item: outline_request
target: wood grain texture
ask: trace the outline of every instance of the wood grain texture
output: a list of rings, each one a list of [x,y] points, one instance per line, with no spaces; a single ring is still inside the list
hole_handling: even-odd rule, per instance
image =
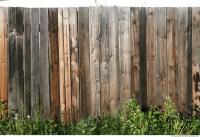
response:
[[[24,8],[24,108],[25,114],[30,115],[31,115],[31,32],[31,20],[30,16],[31,14],[31,10],[30,8],[26,8],[25,10]]]
[[[98,7],[90,7],[89,10],[89,29],[90,47],[90,73],[91,87],[90,92],[91,90],[91,115],[97,116],[100,115],[100,72],[99,67],[100,69],[99,58],[99,11]]]
[[[120,74],[120,102],[122,106],[122,102],[124,102],[128,101],[131,97],[131,61],[130,63],[131,58],[131,54],[130,37],[130,8],[120,7],[119,8],[119,56]]]
[[[101,101],[101,115],[105,115],[110,113],[110,76],[109,64],[110,60],[110,55],[109,38],[109,9],[106,7],[101,7],[99,10],[99,17],[100,15],[99,22],[100,20],[99,42],[100,52],[99,52],[100,74],[100,85],[101,97],[100,95]]]
[[[49,84],[50,80],[49,73],[49,41],[48,24],[48,9],[44,8],[41,8],[40,11],[40,39],[39,56],[39,64],[40,86],[40,109],[43,116],[43,117],[48,118],[46,117],[50,116],[50,89]]]
[[[31,116],[33,116],[34,117],[36,112],[39,111],[39,105],[40,87],[40,80],[39,59],[40,59],[39,56],[39,9],[37,8],[32,8],[31,11]]]
[[[7,97],[8,91],[7,93],[8,89],[8,86],[7,88],[8,82],[8,67],[7,50],[8,46],[7,45],[7,29],[8,13],[8,8],[0,7],[0,19],[1,17],[0,24],[1,24],[0,27],[0,73],[1,71],[0,78],[1,81],[0,86],[0,100],[3,101],[7,102],[8,100],[8,95]]]
[[[79,63],[80,85],[80,103],[81,117],[86,117],[90,115],[90,97],[91,99],[90,90],[90,54],[89,35],[89,8],[83,7],[85,8],[80,7],[79,9],[78,7],[78,31],[79,49],[79,59],[80,65]]]
[[[59,55],[58,38],[58,9],[49,9],[48,12],[49,31],[49,35],[50,53],[50,79],[51,87],[50,85],[51,95],[51,101],[50,106],[51,104],[50,110],[51,116],[55,118],[60,118],[60,101],[59,84]]]
[[[118,25],[118,11],[117,7],[111,7],[113,8],[109,8],[109,38],[110,56],[110,65],[109,63],[110,71],[110,101],[111,105],[110,110],[111,108],[111,113],[116,113],[118,109],[120,101],[119,78],[119,49],[118,32],[119,34]]]

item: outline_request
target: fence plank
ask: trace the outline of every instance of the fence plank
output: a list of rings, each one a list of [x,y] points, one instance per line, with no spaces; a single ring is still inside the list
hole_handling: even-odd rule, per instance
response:
[[[177,10],[176,8],[167,8],[167,20],[166,24],[167,30],[166,29],[167,37],[167,59],[168,63],[167,64],[168,69],[167,67],[168,83],[167,81],[168,86],[167,87],[169,96],[172,100],[173,102],[176,106],[177,109],[177,97],[178,97],[176,88],[177,86],[176,71],[177,73],[177,59],[176,50],[177,32],[176,30],[177,26],[177,18],[176,14]]]
[[[0,19],[1,17],[0,24],[1,24],[0,29],[0,73],[1,71],[0,78],[1,81],[0,86],[0,99],[6,102],[8,101],[7,92],[8,94],[7,89],[8,79],[7,64],[8,66],[7,56],[7,25],[8,9],[6,8],[1,7],[0,10]]]
[[[26,8],[25,10],[24,8],[24,108],[25,114],[30,115],[31,115],[31,55],[30,57],[31,53],[31,24],[30,17],[31,13],[30,8]]]
[[[119,10],[119,56],[120,74],[120,103],[127,101],[131,98],[131,61],[130,63],[131,58],[131,54],[130,37],[130,8],[128,8],[120,7]]]
[[[65,77],[65,86],[66,90],[65,88],[66,94],[65,92],[66,108],[66,119],[67,123],[70,123],[72,118],[71,117],[71,93],[72,95],[71,90],[71,61],[70,63],[71,58],[70,54],[71,54],[70,50],[69,31],[69,10],[68,8],[64,8],[63,11],[63,23],[64,29],[63,27],[64,32],[65,33],[63,33],[65,37],[64,38],[64,60],[65,58],[64,62],[65,70],[64,69]]]
[[[50,78],[51,88],[50,86],[51,94],[51,105],[50,110],[51,116],[55,118],[59,118],[60,116],[60,102],[59,85],[59,55],[58,38],[58,9],[49,9],[48,12],[49,31],[50,51]]]
[[[100,83],[99,66],[100,68],[99,61],[99,11],[98,7],[90,7],[89,10],[89,29],[90,47],[90,73],[91,87],[90,92],[91,90],[91,114],[96,116],[99,115],[100,115]]]
[[[8,111],[11,113],[16,110],[17,102],[16,98],[17,94],[16,90],[17,88],[17,64],[16,59],[17,59],[16,42],[16,12],[16,8],[10,8],[8,9],[9,21],[9,43],[8,41],[9,46],[8,50],[9,58],[8,57],[9,61],[9,80],[8,89],[9,87],[8,96]]]
[[[71,54],[71,78],[72,86],[71,84],[72,92],[72,121],[78,121],[80,113],[80,106],[79,101],[80,97],[79,90],[79,72],[78,65],[79,67],[78,60],[78,54],[79,50],[77,38],[77,26],[78,28],[77,19],[77,9],[75,8],[69,8],[69,23],[70,21],[69,27],[70,27],[69,31]]]
[[[100,51],[99,55],[100,65],[100,83],[101,97],[100,95],[101,101],[101,115],[109,114],[110,110],[110,90],[109,71],[110,54],[109,39],[109,11],[107,7],[100,7],[99,11],[100,21],[99,43]]]
[[[119,71],[119,49],[118,32],[119,34],[118,25],[118,9],[115,7],[111,7],[113,8],[109,8],[109,38],[110,56],[111,56],[110,61],[110,91],[111,109],[111,113],[116,113],[118,109],[120,99],[119,85],[119,75],[118,77]]]
[[[41,112],[44,117],[46,117],[50,115],[50,97],[49,80],[49,47],[48,30],[48,9],[44,8],[41,8],[40,11],[40,48],[39,55],[40,59],[39,60],[40,66],[39,70],[40,69],[40,105]]]
[[[177,29],[177,34],[180,34],[178,35],[177,36],[177,50],[178,58],[177,62],[178,68],[177,72],[178,72],[177,77],[178,85],[177,89],[178,93],[178,110],[181,112],[187,112],[187,28],[188,8],[179,8],[177,14],[177,20],[178,24]]]
[[[147,8],[147,14],[146,25],[147,23],[146,30],[146,36],[147,54],[147,102],[148,106],[155,105],[156,103],[156,42],[157,27],[156,18],[156,9],[154,8]]]
[[[140,37],[139,38],[140,22],[140,8],[131,8],[130,13],[130,25],[131,25],[130,29],[131,51],[131,86],[132,96],[136,96],[135,97],[139,102],[139,90],[140,92],[139,83],[140,79],[139,75],[140,69],[140,47],[139,43]]]
[[[31,116],[33,116],[34,117],[36,112],[39,111],[39,104],[40,88],[40,84],[39,67],[39,9],[37,8],[32,8],[31,11]]]
[[[90,75],[89,77],[90,71],[90,54],[89,35],[89,8],[81,7],[78,10],[78,30],[79,48],[79,58],[80,66],[79,70],[80,74],[80,103],[81,113],[81,117],[85,117],[89,116],[90,112]]]

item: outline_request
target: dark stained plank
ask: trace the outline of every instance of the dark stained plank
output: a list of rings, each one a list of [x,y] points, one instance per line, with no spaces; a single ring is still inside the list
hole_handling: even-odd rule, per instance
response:
[[[40,107],[42,115],[46,118],[46,117],[50,116],[50,89],[49,84],[50,80],[49,73],[49,41],[48,24],[48,9],[46,8],[41,8],[40,11],[40,41],[39,58],[40,56],[39,63],[40,81]]]
[[[51,116],[55,118],[59,118],[60,116],[60,102],[59,85],[59,55],[58,38],[58,9],[49,9],[48,12],[49,31],[49,36],[50,54],[50,82],[51,86],[50,87],[51,94],[51,98],[50,105],[51,103],[50,110]]]
[[[118,11],[117,7],[111,7],[113,8],[109,8],[109,38],[110,56],[110,92],[110,97],[111,113],[116,113],[118,109],[120,101],[119,78],[119,49],[118,32],[119,34],[118,25]]]
[[[140,27],[140,8],[137,8],[135,7],[130,9],[130,32],[131,52],[131,87],[132,85],[131,90],[132,97],[133,95],[138,101],[139,99],[139,95],[140,87],[139,89],[140,73],[140,47],[139,43],[140,37],[139,33]]]
[[[77,9],[75,8],[69,8],[69,37],[71,56],[71,83],[72,101],[72,121],[76,122],[77,121],[78,121],[80,113],[80,106],[79,101],[80,97],[79,90],[79,68],[78,70],[79,65],[78,62],[79,62],[78,58],[79,47],[77,39],[78,34],[77,33],[77,26],[78,28],[77,19]]]
[[[90,71],[90,54],[89,35],[89,8],[84,7],[80,7],[79,9],[78,7],[78,31],[79,49],[79,59],[80,65],[79,63],[80,69],[79,67],[80,81],[80,102],[81,118],[86,117],[90,115],[90,93],[90,75],[89,77]]]
[[[100,75],[99,67],[100,69],[99,58],[99,21],[99,8],[97,7],[90,7],[89,10],[89,29],[90,47],[90,73],[91,87],[90,92],[91,90],[91,115],[96,116],[100,115],[100,77],[99,73]]]
[[[16,111],[17,106],[17,102],[16,98],[17,94],[16,90],[17,88],[17,61],[16,63],[17,57],[16,40],[16,19],[15,21],[16,15],[16,8],[10,8],[8,9],[9,31],[8,51],[9,73],[8,96],[8,109],[9,113],[12,113]]]
[[[40,111],[39,110],[39,105],[40,87],[40,81],[39,64],[39,30],[39,9],[37,8],[32,8],[31,11],[31,115],[34,116],[36,112]]]
[[[100,25],[99,40],[100,54],[99,52],[100,58],[99,57],[100,67],[100,83],[101,97],[100,95],[101,101],[101,115],[105,115],[110,113],[110,80],[109,82],[110,76],[109,65],[110,59],[110,55],[109,38],[109,9],[106,7],[100,7],[99,13],[100,19]]]
[[[31,53],[31,28],[30,15],[31,13],[30,8],[26,8],[25,10],[24,8],[24,108],[25,114],[30,115],[31,115],[31,55],[30,57]]]

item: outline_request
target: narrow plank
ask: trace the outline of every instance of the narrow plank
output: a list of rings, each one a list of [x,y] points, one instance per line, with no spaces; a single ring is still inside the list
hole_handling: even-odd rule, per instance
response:
[[[199,72],[200,56],[199,54],[200,50],[200,41],[198,37],[198,36],[200,33],[200,8],[193,8],[192,11],[192,63],[193,71],[192,69],[193,75],[192,74],[193,80],[193,86],[192,90],[193,106],[193,115],[195,115],[199,113],[200,104],[199,99],[200,94],[199,93],[198,82],[199,84]]]
[[[8,100],[7,94],[8,94],[7,90],[8,78],[8,74],[7,76],[8,72],[7,67],[8,63],[7,56],[7,25],[8,17],[7,19],[8,15],[8,8],[1,7],[0,10],[0,19],[1,17],[0,24],[1,24],[0,29],[0,49],[1,47],[0,52],[0,72],[1,70],[0,78],[2,82],[0,84],[0,98],[2,102],[3,100],[6,104]]]
[[[99,73],[100,74],[99,70],[100,66],[99,61],[99,11],[98,7],[90,7],[89,10],[89,29],[90,47],[90,73],[91,87],[90,92],[91,90],[91,115],[96,116],[100,115],[100,77]]]
[[[101,115],[105,115],[109,114],[110,110],[110,80],[109,72],[110,74],[109,67],[110,57],[109,36],[109,11],[107,7],[100,7],[99,11],[100,13],[99,12],[100,19],[99,17],[100,22],[99,43],[100,50],[99,54],[100,70],[100,83],[101,97],[100,95],[101,101]]]
[[[166,24],[167,42],[167,72],[168,78],[167,84],[168,94],[169,96],[172,100],[175,105],[176,109],[178,108],[177,103],[178,99],[177,101],[178,94],[177,89],[176,91],[177,85],[176,73],[177,71],[177,56],[176,51],[177,31],[176,32],[177,24],[177,15],[176,17],[177,8],[167,8],[167,20]]]
[[[32,8],[31,11],[31,116],[35,117],[35,113],[39,111],[39,105],[40,87],[40,81],[39,64],[39,9],[37,8]]]
[[[131,49],[131,87],[131,92],[132,96],[134,96],[139,102],[139,90],[140,92],[139,84],[140,78],[139,74],[140,70],[140,47],[139,43],[140,37],[139,33],[140,27],[140,8],[135,8],[135,7],[130,9],[130,29],[131,37],[130,35]]]
[[[59,50],[59,79],[60,83],[59,81],[60,91],[60,117],[62,122],[66,122],[65,119],[66,113],[65,108],[66,110],[65,104],[65,100],[66,102],[65,97],[65,86],[64,82],[65,84],[64,77],[65,77],[64,72],[65,67],[64,64],[64,47],[63,43],[64,39],[63,32],[64,34],[63,17],[63,11],[60,7],[58,10],[58,34]]]
[[[24,108],[25,114],[30,115],[31,115],[31,55],[30,57],[31,53],[31,23],[30,19],[31,12],[30,8],[25,8],[24,11]]]
[[[113,8],[109,8],[109,38],[110,56],[110,91],[111,109],[111,113],[115,113],[117,112],[120,101],[119,83],[119,48],[118,33],[119,35],[118,24],[118,8],[116,7],[111,7]]]
[[[40,65],[39,63],[40,83],[40,106],[41,112],[44,118],[48,118],[46,117],[50,116],[50,94],[49,81],[50,83],[49,74],[49,47],[48,24],[48,9],[46,8],[41,8],[40,11],[40,42],[39,57],[40,57],[39,61]]]
[[[17,85],[17,64],[16,60],[17,60],[16,41],[16,8],[8,8],[9,26],[9,38],[8,45],[9,45],[8,49],[8,53],[9,59],[8,57],[9,67],[9,73],[8,96],[8,109],[9,113],[11,113],[16,112],[17,100],[16,101],[17,91],[16,93]]]
[[[178,75],[177,77],[178,85],[177,89],[178,93],[178,109],[179,111],[184,113],[187,112],[187,32],[188,12],[188,8],[179,8],[177,12],[177,24],[178,22],[177,30],[177,34],[180,34],[178,35],[177,36],[177,51],[178,55],[177,60],[178,58],[177,63],[178,69],[177,71]]]
[[[131,58],[131,54],[130,37],[130,8],[120,7],[119,10],[119,56],[120,74],[120,101],[121,105],[125,102],[129,100],[131,97],[131,61],[130,63]]]
[[[50,82],[51,84],[50,88],[51,94],[51,98],[50,105],[51,103],[50,110],[51,116],[55,118],[60,118],[60,102],[59,85],[59,55],[58,38],[58,9],[53,9],[53,8],[48,10],[48,16],[49,28],[49,32],[50,56]]]
[[[166,34],[166,8],[157,8],[156,11],[158,13],[157,16],[157,38],[156,55],[156,87],[157,85],[156,94],[156,103],[159,107],[163,106],[163,104],[165,100],[168,95],[167,90],[167,55]]]
[[[90,76],[89,77],[90,71],[90,54],[89,35],[89,8],[83,7],[79,7],[81,8],[78,8],[78,30],[79,48],[79,57],[80,65],[79,63],[80,69],[79,67],[80,77],[80,104],[81,116],[82,118],[87,117],[90,115]]]
[[[147,23],[146,30],[146,36],[147,52],[147,102],[148,106],[152,106],[156,105],[156,36],[157,32],[156,13],[156,9],[154,8],[147,8],[147,14],[146,25]]]
[[[70,50],[69,31],[69,10],[68,8],[64,8],[63,11],[63,29],[64,33],[63,31],[64,38],[63,42],[64,46],[64,67],[65,65],[64,74],[64,78],[65,84],[64,82],[65,88],[65,101],[66,99],[65,103],[66,109],[65,108],[66,113],[65,120],[67,123],[71,123],[72,116],[71,115],[71,93],[72,95],[71,90],[71,61],[70,63],[71,58],[70,54],[71,54]]]
[[[76,122],[77,121],[78,121],[80,113],[80,106],[79,101],[80,97],[79,90],[79,68],[78,70],[79,65],[78,62],[79,62],[78,58],[79,47],[77,39],[78,34],[77,33],[78,24],[77,21],[77,9],[75,8],[69,8],[69,29],[70,46],[71,56],[71,83],[72,101],[72,121]]]

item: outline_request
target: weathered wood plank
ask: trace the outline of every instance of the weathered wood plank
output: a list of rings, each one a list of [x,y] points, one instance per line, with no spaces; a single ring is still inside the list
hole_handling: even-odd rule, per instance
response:
[[[50,105],[51,103],[50,110],[51,116],[55,118],[59,118],[60,116],[60,101],[59,84],[59,55],[58,38],[58,9],[49,9],[48,12],[49,31],[49,35],[50,53],[50,81],[51,85],[50,88],[51,94],[51,98]]]
[[[163,106],[164,101],[167,96],[168,96],[167,89],[167,53],[166,36],[166,8],[158,8],[156,9],[157,15],[157,38],[156,55],[156,87],[157,85],[156,94],[156,104],[159,106]]]
[[[69,31],[70,44],[71,58],[71,82],[72,102],[72,121],[76,122],[77,121],[78,121],[80,114],[80,106],[79,101],[80,97],[79,90],[79,68],[78,70],[79,65],[78,62],[79,62],[78,58],[79,47],[77,39],[77,30],[78,26],[77,19],[77,9],[75,8],[69,8],[69,23],[70,21],[69,28],[70,28]]]
[[[167,8],[167,14],[166,16],[167,20],[166,24],[167,42],[167,72],[168,78],[167,85],[168,83],[167,88],[169,97],[171,98],[177,109],[177,97],[178,97],[177,93],[178,93],[176,89],[177,85],[176,73],[177,71],[177,56],[176,52],[177,52],[176,46],[177,38],[177,29],[176,31],[177,25],[177,18],[176,14],[177,10],[176,8]]]
[[[50,83],[49,74],[49,43],[48,22],[48,9],[44,8],[41,8],[40,11],[40,44],[39,55],[40,59],[39,60],[40,66],[39,70],[40,76],[40,107],[42,115],[46,118],[49,116],[50,116],[50,92],[49,81]]]
[[[1,17],[0,24],[1,24],[0,29],[0,73],[1,71],[0,78],[1,81],[0,86],[0,98],[1,100],[7,102],[8,100],[8,96],[7,98],[8,91],[7,93],[8,89],[7,87],[8,81],[8,72],[7,67],[8,63],[7,56],[7,29],[8,13],[8,9],[6,8],[1,7],[0,10],[0,19]]]
[[[107,7],[100,7],[99,12],[99,14],[100,18],[99,17],[100,22],[99,43],[100,51],[99,55],[100,69],[100,83],[101,97],[100,95],[101,101],[101,115],[104,115],[109,114],[110,110],[110,83],[109,78],[110,80],[109,72],[110,74],[109,67],[110,57],[109,36],[109,11]]]
[[[17,57],[16,40],[16,8],[10,8],[8,9],[9,25],[9,38],[8,45],[9,43],[8,52],[9,59],[8,57],[9,67],[9,76],[8,93],[8,109],[9,113],[13,113],[11,112],[16,111],[17,106],[17,102],[16,98],[17,94],[16,90],[17,88],[17,61],[16,63]]]
[[[147,8],[147,14],[146,25],[147,23],[146,30],[146,36],[147,52],[147,102],[148,106],[155,105],[156,105],[156,36],[157,32],[156,13],[156,9],[154,8]]]
[[[119,49],[118,32],[119,34],[118,25],[118,11],[117,7],[111,7],[113,8],[109,8],[109,38],[110,56],[110,91],[111,109],[111,113],[115,113],[117,112],[120,101],[119,83]]]
[[[120,7],[119,8],[119,56],[120,74],[120,102],[121,104],[124,102],[128,101],[131,97],[131,61],[130,63],[131,58],[131,54],[130,37],[130,8]]]
[[[130,9],[130,29],[131,37],[130,35],[131,49],[131,87],[132,85],[131,89],[132,95],[133,96],[138,100],[139,100],[139,95],[140,87],[139,89],[140,73],[140,47],[139,43],[140,37],[139,33],[140,27],[140,8],[135,8],[135,7]]]
[[[89,10],[89,29],[90,47],[90,73],[91,87],[90,92],[91,90],[91,114],[95,116],[100,115],[100,74],[99,67],[100,69],[99,58],[99,11],[98,7],[90,7]]]
[[[177,59],[177,68],[178,66],[177,74],[177,78],[178,86],[177,84],[178,98],[178,110],[181,112],[187,112],[187,34],[188,12],[188,8],[179,8],[177,11],[177,24],[178,22],[177,30],[177,34],[180,34],[178,35],[177,36],[177,54],[178,52]]]
[[[70,50],[69,31],[69,10],[68,8],[64,8],[63,11],[63,29],[64,33],[63,31],[64,39],[63,43],[64,45],[64,65],[65,67],[64,72],[65,84],[64,82],[65,86],[65,97],[66,103],[65,101],[66,110],[65,108],[66,114],[65,121],[68,123],[70,123],[72,118],[71,113],[71,93],[72,95],[71,90],[71,61],[70,63],[71,58],[70,54],[71,54]]]
[[[39,111],[39,105],[40,87],[40,81],[39,64],[39,30],[39,9],[37,8],[32,8],[31,11],[31,116],[35,117],[35,113]]]
[[[80,103],[81,117],[85,117],[89,116],[90,112],[90,74],[90,54],[89,35],[89,8],[84,7],[80,7],[78,10],[78,31],[79,49],[79,59],[80,65],[79,63],[80,69],[79,67],[80,77]]]
[[[30,15],[31,13],[30,8],[26,8],[25,10],[24,8],[24,108],[25,114],[30,115],[31,115],[31,55],[30,57],[31,53],[31,28]]]

